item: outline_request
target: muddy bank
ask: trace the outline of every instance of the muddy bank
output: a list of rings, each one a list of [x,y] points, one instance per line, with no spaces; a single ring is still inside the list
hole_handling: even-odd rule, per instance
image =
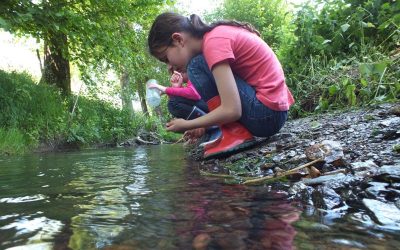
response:
[[[202,151],[194,147],[190,151],[191,158],[199,160],[200,171],[208,178],[217,178],[229,182],[237,182],[248,184],[264,185],[268,188],[276,189],[287,192],[291,199],[300,201],[307,211],[321,210],[340,214],[344,214],[353,209],[364,211],[368,219],[376,225],[390,229],[400,230],[400,104],[383,104],[381,105],[353,111],[319,115],[295,120],[289,120],[280,133],[266,140],[261,140],[259,145],[251,149],[224,159],[201,161],[200,156]],[[261,177],[265,178],[253,183],[248,181]]]

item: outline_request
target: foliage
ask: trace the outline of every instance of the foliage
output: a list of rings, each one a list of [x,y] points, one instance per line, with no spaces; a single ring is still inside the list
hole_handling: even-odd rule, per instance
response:
[[[295,97],[296,103],[291,110],[291,117],[301,116],[309,113],[368,104],[375,102],[390,101],[398,100],[400,87],[398,80],[400,76],[398,63],[399,57],[398,47],[400,43],[400,2],[389,0],[332,0],[324,1],[320,0],[312,1],[298,5],[295,16],[289,15],[283,1],[275,0],[265,0],[261,1],[243,0],[237,1],[225,0],[221,8],[207,16],[208,20],[214,21],[223,18],[249,22],[261,31],[263,39],[272,47],[279,57],[284,68],[288,84]]]
[[[17,129],[6,129],[0,128],[0,155],[21,154],[27,151],[27,143],[26,138],[22,132]]]
[[[291,19],[291,15],[286,6],[287,6],[286,1],[282,0],[263,0],[259,1],[249,0],[224,0],[223,5],[214,12],[206,16],[207,21],[217,21],[223,19],[230,20],[234,20],[251,23],[261,34],[261,37],[277,52],[278,56],[283,56],[285,50],[294,40],[294,36],[292,30],[295,27],[290,23]]]
[[[379,0],[351,0],[337,1],[331,0],[310,2],[301,6],[294,20],[296,41],[292,47],[288,49],[287,57],[282,59],[287,78],[288,85],[294,93],[297,103],[292,113],[294,117],[314,111],[321,111],[367,104],[374,102],[391,101],[399,98],[399,83],[398,54],[394,49],[400,45],[400,33],[399,29],[400,17],[399,13],[400,7],[399,2]]]
[[[109,72],[114,72],[118,78],[112,82],[112,92],[120,94],[127,104],[132,96],[139,96],[143,110],[147,112],[144,83],[150,78],[155,78],[163,85],[169,85],[167,71],[163,65],[148,54],[146,48],[147,32],[156,15],[166,7],[175,3],[167,0],[77,1],[58,0],[52,1],[0,1],[0,27],[20,35],[30,35],[44,41],[52,40],[60,44],[64,56],[78,67],[82,78],[93,87],[89,96],[79,98],[77,109],[71,114],[74,96],[63,97],[56,88],[35,84],[27,74],[6,73],[0,70],[0,137],[4,142],[0,147],[0,152],[21,151],[25,150],[23,145],[36,146],[41,142],[52,144],[68,143],[80,146],[88,146],[94,144],[115,143],[136,135],[142,129],[156,131],[164,138],[175,139],[181,135],[165,132],[164,124],[170,117],[166,108],[167,99],[163,98],[162,107],[150,111],[153,115],[149,117],[142,113],[131,113],[125,108],[121,110],[108,103],[99,100],[101,91],[96,86],[99,81],[103,82]],[[209,22],[224,19],[233,19],[252,23],[261,33],[262,37],[276,52],[284,68],[288,84],[296,99],[296,104],[291,110],[291,117],[301,116],[311,112],[318,112],[385,101],[398,101],[400,94],[400,70],[399,66],[400,54],[400,2],[391,0],[316,0],[298,6],[297,13],[290,14],[283,0],[225,0],[221,8],[205,17]],[[56,40],[67,37],[68,42]],[[127,81],[122,81],[123,76],[128,76]]]
[[[165,5],[170,5],[171,1],[161,0],[130,0],[110,1],[106,0],[94,1],[87,0],[81,1],[56,0],[50,1],[35,1],[25,0],[21,1],[8,0],[0,2],[0,27],[19,35],[29,35],[46,42],[62,51],[62,56],[78,66],[86,82],[90,82],[93,70],[100,70],[106,74],[110,68],[119,74],[137,64],[139,68],[146,54],[141,38],[154,18]]]
[[[308,59],[310,55],[319,57],[325,60],[329,60],[333,58],[342,57],[346,58],[350,55],[354,55],[365,52],[368,47],[375,46],[379,47],[382,51],[387,53],[400,45],[400,33],[399,29],[400,21],[400,4],[398,1],[384,0],[349,0],[339,1],[335,0],[325,1],[317,0],[319,1],[310,2],[302,6],[298,12],[293,22],[297,25],[295,32],[297,40],[291,50],[291,57],[286,59],[285,64],[289,66],[291,70],[297,69],[298,65]]]
[[[67,120],[68,115],[67,108],[67,103],[62,99],[58,90],[50,86],[36,85],[27,73],[18,74],[14,72],[8,73],[0,70],[0,105],[1,109],[0,116],[0,126],[7,129],[16,128],[25,134],[29,144],[36,144],[40,141],[45,141],[56,140],[60,132],[66,130],[66,125],[64,121]]]
[[[27,73],[20,74],[15,72],[9,73],[0,70],[0,136],[2,143],[0,147],[0,152],[7,153],[16,153],[23,152],[27,148],[35,148],[41,143],[56,146],[71,145],[80,147],[101,144],[114,144],[133,137],[141,130],[155,131],[167,140],[176,138],[176,136],[166,132],[162,121],[156,116],[148,118],[141,113],[135,113],[133,117],[127,110],[116,108],[112,104],[96,99],[84,97],[79,98],[77,107],[72,115],[71,112],[76,97],[63,98],[58,89],[51,86],[36,84]]]
[[[288,84],[295,87],[291,88],[293,93],[297,98],[297,102],[291,111],[293,117],[301,116],[315,111],[319,112],[329,110],[365,105],[382,102],[395,101],[400,97],[400,84],[398,81],[400,69],[398,63],[399,58],[395,59],[387,56],[371,48],[370,49],[368,63],[360,62],[360,58],[353,57],[337,61],[323,62],[312,57],[304,66],[304,70],[309,72],[292,73],[288,79]]]

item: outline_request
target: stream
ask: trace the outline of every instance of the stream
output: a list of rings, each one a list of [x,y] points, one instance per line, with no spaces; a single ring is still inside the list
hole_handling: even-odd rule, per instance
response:
[[[13,156],[0,158],[0,249],[275,249],[400,249],[400,233],[398,229],[383,228],[373,222],[364,211],[324,211],[306,207],[288,198],[287,192],[272,189],[268,186],[250,186],[226,184],[222,179],[200,176],[196,163],[185,158],[185,150],[180,144],[111,149]]]

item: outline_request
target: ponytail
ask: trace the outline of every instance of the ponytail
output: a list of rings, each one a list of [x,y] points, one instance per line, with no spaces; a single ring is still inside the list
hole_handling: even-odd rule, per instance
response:
[[[204,34],[210,31],[216,27],[220,25],[226,25],[244,28],[245,29],[260,36],[260,34],[252,25],[248,23],[244,23],[236,21],[220,21],[213,23],[209,25],[203,22],[199,16],[195,14],[193,14],[188,18],[179,14],[170,12],[166,12],[157,16],[150,30],[148,38],[148,42],[149,50],[152,55],[156,57],[160,53],[160,49],[166,46],[171,46],[173,42],[172,38],[172,34],[176,32],[187,32],[192,36],[196,38],[202,38]]]
[[[236,21],[234,20],[225,20],[221,21],[215,22],[211,24],[212,28],[214,28],[220,25],[225,25],[238,27],[243,28],[251,32],[257,34],[255,35],[260,36],[260,34],[259,32],[254,26],[249,23]]]

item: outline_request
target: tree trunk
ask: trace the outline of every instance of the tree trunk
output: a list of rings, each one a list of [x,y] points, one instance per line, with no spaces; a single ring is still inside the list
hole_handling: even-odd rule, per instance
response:
[[[68,95],[71,93],[71,88],[70,69],[68,57],[68,46],[67,35],[59,33],[55,34],[44,42],[44,70],[41,81],[51,85],[55,85],[62,90],[63,94]],[[64,47],[64,53],[62,52]]]
[[[120,80],[121,88],[121,96],[122,104],[123,108],[128,110],[131,116],[133,116],[134,112],[132,102],[131,95],[131,91],[129,85],[129,81],[130,79],[129,74],[125,69],[121,76]]]
[[[144,113],[148,118],[149,114],[146,102],[145,93],[145,89],[143,81],[139,79],[138,82],[138,92],[139,98],[141,105],[143,113]]]

